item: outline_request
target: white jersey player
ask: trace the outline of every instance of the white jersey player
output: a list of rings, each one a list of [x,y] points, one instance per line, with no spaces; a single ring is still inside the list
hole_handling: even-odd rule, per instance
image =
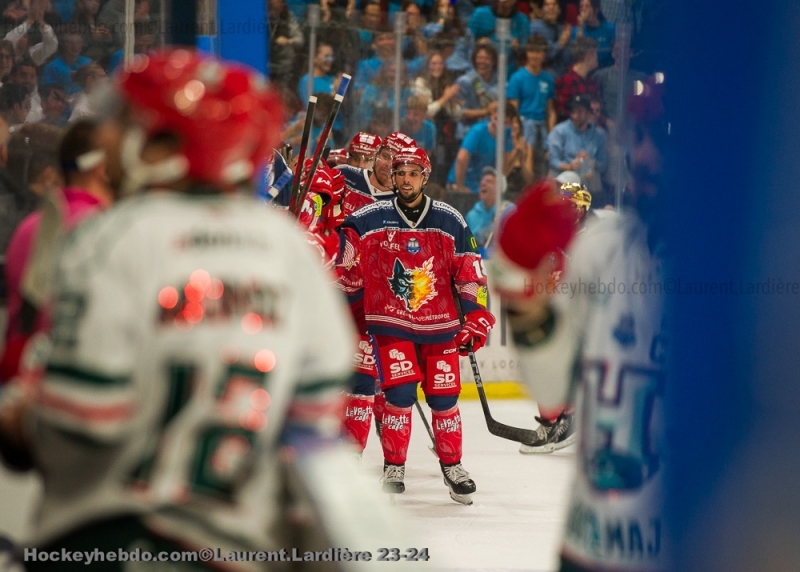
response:
[[[345,304],[292,220],[235,191],[271,150],[281,121],[281,105],[261,77],[248,69],[181,49],[145,56],[120,78],[116,100],[126,104],[103,126],[111,179],[131,191],[149,185],[148,193],[124,202],[77,230],[61,257],[53,312],[52,345],[46,373],[23,417],[25,431],[12,424],[19,409],[0,413],[0,451],[20,465],[26,448],[45,481],[35,546],[52,550],[92,545],[103,550],[159,548],[197,550],[206,547],[228,551],[278,550],[291,546],[281,532],[282,503],[280,445],[290,443],[289,455],[317,459],[320,440],[339,438],[342,391],[349,375],[355,336]],[[228,569],[229,563],[211,562],[213,569]],[[254,561],[236,569],[263,567]]]
[[[541,407],[556,407],[565,403],[574,384],[579,431],[578,470],[568,510],[562,553],[562,572],[651,571],[667,569],[668,548],[663,517],[663,485],[666,456],[662,410],[665,387],[665,341],[660,238],[651,218],[660,181],[661,157],[656,143],[660,86],[652,82],[643,93],[651,100],[630,103],[639,120],[637,144],[631,155],[636,183],[635,207],[617,216],[592,220],[570,246],[564,280],[553,296],[537,294],[546,280],[549,261],[529,256],[531,248],[517,241],[526,222],[514,215],[529,216],[534,196],[523,199],[516,214],[509,216],[499,241],[503,255],[496,257],[490,275],[511,304],[510,317],[524,377]],[[529,231],[529,238],[544,237],[545,230]]]

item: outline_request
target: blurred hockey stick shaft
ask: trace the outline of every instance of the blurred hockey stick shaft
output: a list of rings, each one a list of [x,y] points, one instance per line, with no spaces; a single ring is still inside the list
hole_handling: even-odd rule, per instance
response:
[[[290,212],[296,215],[299,211],[300,207],[298,201],[300,194],[300,180],[313,124],[313,119],[317,101],[316,96],[310,96],[309,98],[299,152],[292,185],[289,208]]]
[[[351,76],[347,74],[343,74],[330,112],[319,137],[311,165],[309,171],[306,175],[306,181],[298,197],[295,206],[295,210],[290,209],[293,214],[298,215],[310,187],[314,174],[319,163],[322,158],[323,151],[325,147],[340,107],[351,80]],[[303,167],[299,167],[301,173]]]

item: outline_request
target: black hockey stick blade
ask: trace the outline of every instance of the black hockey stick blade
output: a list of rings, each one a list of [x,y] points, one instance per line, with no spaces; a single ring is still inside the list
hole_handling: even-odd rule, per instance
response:
[[[529,443],[534,442],[537,438],[537,433],[533,430],[506,425],[495,420],[492,416],[489,407],[477,361],[470,343],[469,357],[473,375],[479,396],[484,414],[488,430],[492,434],[505,439],[521,443]]]

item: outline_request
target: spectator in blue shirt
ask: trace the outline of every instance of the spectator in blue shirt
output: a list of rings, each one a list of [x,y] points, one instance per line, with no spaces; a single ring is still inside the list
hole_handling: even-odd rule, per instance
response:
[[[531,37],[526,44],[526,65],[515,72],[508,81],[507,96],[508,100],[516,107],[523,119],[524,136],[527,143],[536,149],[540,150],[549,131],[555,126],[556,114],[554,102],[555,92],[555,80],[550,74],[542,69],[547,50],[547,42],[541,35]]]
[[[458,125],[457,139],[461,140],[471,126],[480,121],[487,121],[491,116],[492,104],[496,104],[498,93],[497,79],[496,72],[498,56],[497,51],[491,43],[484,43],[477,46],[472,55],[473,69],[457,79],[456,83],[459,87],[459,98],[463,113]]]
[[[573,28],[568,24],[560,22],[561,9],[557,0],[544,0],[542,8],[542,18],[531,20],[530,29],[530,35],[533,36],[537,34],[541,35],[547,40],[548,50],[544,67],[556,77],[566,72],[570,64],[567,48],[571,39]]]
[[[380,69],[378,77],[364,89],[359,101],[357,112],[357,119],[360,130],[370,132],[368,128],[374,108],[387,107],[394,110],[395,104],[395,93],[394,86],[396,65],[394,61],[387,61]],[[402,78],[401,83],[400,116],[403,117],[405,113],[405,102],[411,94],[410,90],[406,85],[404,70],[401,70]]]
[[[598,45],[598,60],[600,68],[612,65],[612,49],[615,38],[615,25],[605,19],[600,7],[600,0],[580,0],[579,8],[578,25],[573,29],[572,39],[583,36],[594,39]]]
[[[479,246],[483,257],[486,253],[485,249],[490,246],[497,203],[497,173],[493,167],[488,166],[483,168],[479,185],[479,195],[480,199],[467,214],[465,219]],[[507,201],[502,201],[500,218],[505,216],[514,208],[513,204]],[[501,196],[506,192],[506,178],[500,174],[500,192]]]
[[[62,86],[69,97],[80,92],[80,87],[72,81],[71,74],[80,68],[91,63],[91,59],[80,55],[83,48],[83,36],[76,32],[69,31],[62,36],[59,41],[59,56],[44,67],[40,80],[40,84],[57,84]]]
[[[334,52],[332,46],[326,43],[318,43],[315,56],[313,63],[313,81],[311,94],[320,92],[325,93],[333,93],[333,86],[336,78],[331,74],[331,70],[334,60]],[[307,100],[309,95],[308,87],[309,79],[308,74],[304,74],[299,81],[297,90],[301,101]]]
[[[511,19],[510,32],[511,37],[510,48],[517,48],[524,44],[530,34],[530,21],[527,16],[517,11],[516,6],[516,0],[492,0],[490,5],[478,7],[474,11],[469,22],[469,27],[476,39],[487,38],[495,45],[499,44],[495,33],[497,17]]]
[[[420,95],[413,95],[406,100],[406,111],[400,129],[404,133],[416,141],[418,147],[426,151],[434,165],[438,163],[435,161],[436,155],[436,129],[433,123],[426,119],[428,107],[428,99]]]
[[[547,146],[549,151],[551,176],[555,176],[565,171],[576,171],[592,193],[601,190],[601,176],[607,168],[607,157],[605,133],[589,121],[591,105],[589,96],[575,96],[570,103],[570,118],[555,126],[547,138]]]
[[[495,164],[497,125],[497,103],[492,105],[491,120],[474,125],[467,134],[458,152],[456,159],[449,173],[448,182],[452,190],[463,192],[478,192],[482,168]],[[505,154],[508,155],[512,150],[512,142],[511,131],[508,126],[505,131]],[[507,103],[506,112],[506,119],[509,123],[517,114],[515,108]]]

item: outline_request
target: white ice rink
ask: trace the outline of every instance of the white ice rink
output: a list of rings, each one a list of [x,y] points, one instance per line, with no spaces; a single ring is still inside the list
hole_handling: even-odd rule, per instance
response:
[[[451,500],[442,479],[437,460],[428,449],[429,438],[416,413],[412,421],[413,431],[406,469],[406,493],[397,496],[396,508],[406,514],[414,536],[419,539],[419,548],[428,547],[431,568],[452,571],[461,570],[476,571],[525,570],[531,572],[549,572],[557,569],[557,551],[562,529],[569,486],[573,475],[574,446],[550,455],[520,455],[516,444],[488,434],[479,401],[462,401],[461,406],[464,431],[464,466],[471,474],[477,485],[473,506],[464,506]],[[13,478],[0,471],[0,533],[18,540],[25,535],[36,495],[36,483],[30,479]],[[494,418],[506,424],[534,428],[536,408],[532,402],[495,400],[490,403]],[[382,468],[382,457],[379,444],[373,430],[363,461],[364,469],[374,473],[376,485]]]

